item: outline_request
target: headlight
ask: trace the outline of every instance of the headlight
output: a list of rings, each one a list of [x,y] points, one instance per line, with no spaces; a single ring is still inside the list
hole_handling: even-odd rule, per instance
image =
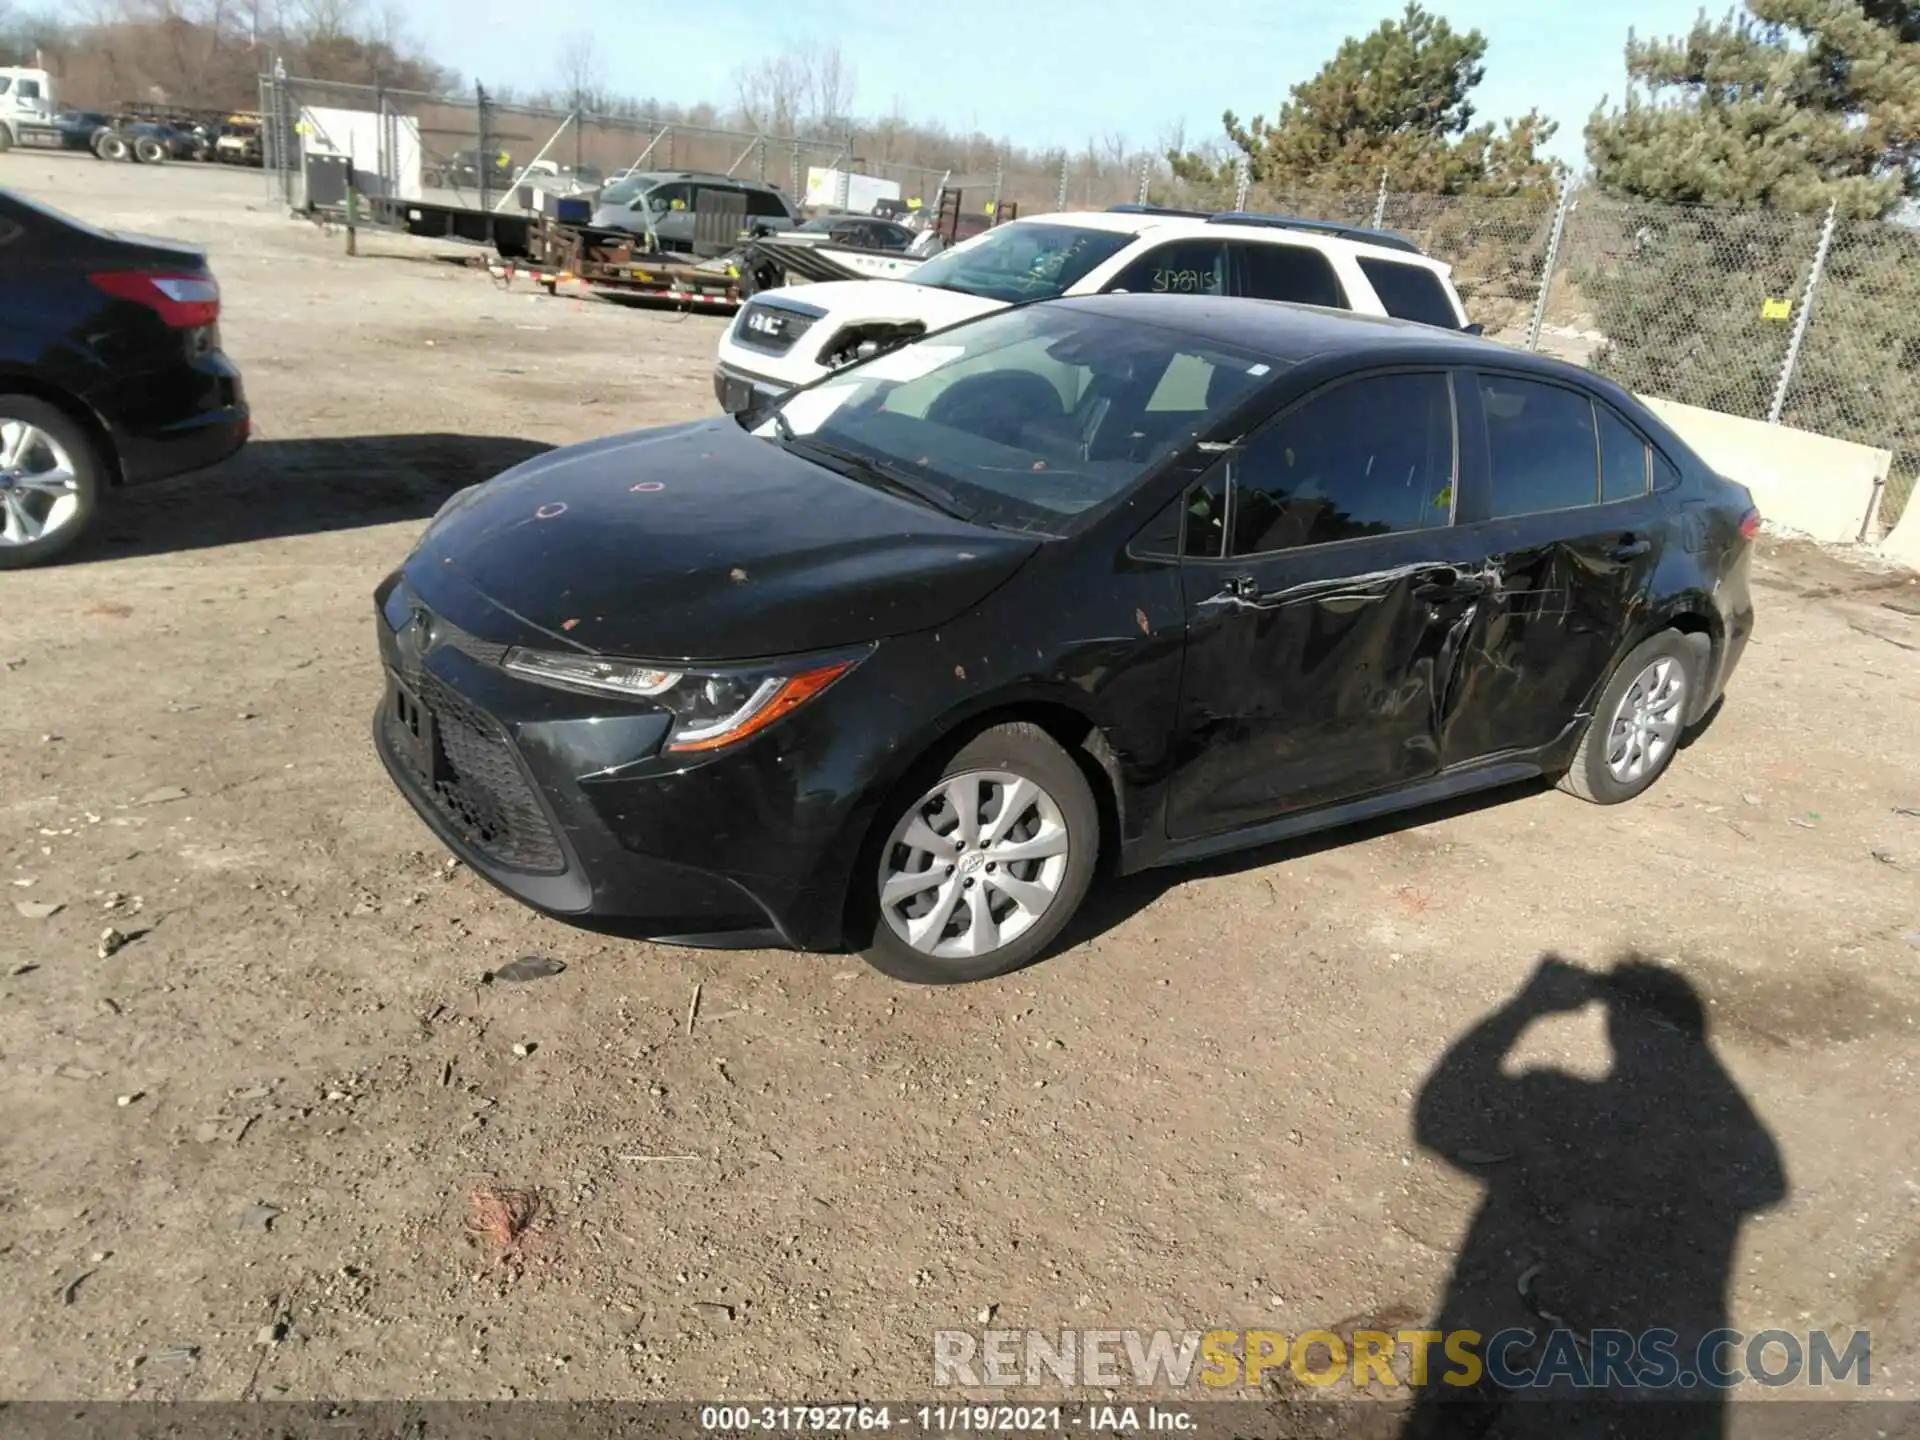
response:
[[[858,656],[826,662],[678,671],[640,662],[514,648],[500,662],[510,672],[548,684],[653,701],[675,717],[664,749],[676,752],[712,750],[740,741],[762,730],[821,693],[857,663]]]

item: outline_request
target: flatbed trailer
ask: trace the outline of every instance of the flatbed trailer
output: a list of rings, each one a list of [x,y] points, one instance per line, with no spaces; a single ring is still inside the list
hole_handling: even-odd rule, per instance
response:
[[[731,309],[741,304],[738,267],[727,257],[704,261],[651,249],[644,238],[624,231],[562,224],[544,216],[528,216],[525,243],[517,255],[497,246],[500,259],[488,267],[495,277],[506,283],[526,278],[555,294],[560,284],[577,285],[704,308]]]

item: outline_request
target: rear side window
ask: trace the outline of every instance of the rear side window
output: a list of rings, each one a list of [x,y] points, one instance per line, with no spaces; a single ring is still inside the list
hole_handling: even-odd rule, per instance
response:
[[[1358,260],[1359,267],[1373,288],[1389,316],[1443,328],[1460,329],[1460,323],[1444,284],[1436,273],[1423,267],[1361,256]]]
[[[1452,391],[1444,374],[1379,375],[1347,383],[1309,399],[1250,441],[1233,465],[1234,485],[1230,522],[1232,555],[1248,555],[1448,525],[1451,516],[1455,447]]]
[[[1226,276],[1227,257],[1225,244],[1217,240],[1194,239],[1175,242],[1155,248],[1126,267],[1106,288],[1137,293],[1161,293],[1223,295],[1227,293]]]
[[[1679,470],[1663,455],[1656,450],[1652,452],[1652,483],[1655,491],[1663,491],[1679,486],[1682,478]]]
[[[1481,375],[1478,382],[1486,424],[1491,482],[1491,517],[1498,519],[1593,505],[1598,497],[1599,470],[1592,404],[1586,395],[1557,385],[1503,376]]]
[[[1342,309],[1350,306],[1330,262],[1322,252],[1305,246],[1280,243],[1244,243],[1238,246],[1242,267],[1242,293],[1249,298],[1282,301]]]
[[[1596,405],[1601,467],[1601,501],[1606,503],[1644,495],[1649,487],[1649,447],[1639,434],[1608,407]]]

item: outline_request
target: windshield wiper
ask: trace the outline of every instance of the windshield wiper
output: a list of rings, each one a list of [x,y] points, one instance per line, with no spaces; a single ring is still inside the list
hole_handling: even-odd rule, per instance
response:
[[[796,449],[814,454],[851,477],[914,500],[953,518],[972,523],[973,515],[948,491],[932,482],[871,457],[812,439],[793,441],[789,430],[783,437]]]

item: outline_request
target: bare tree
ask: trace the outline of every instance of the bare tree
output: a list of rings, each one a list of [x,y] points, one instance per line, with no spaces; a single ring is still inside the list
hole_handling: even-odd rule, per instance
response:
[[[296,38],[309,44],[326,44],[338,42],[351,36],[360,17],[361,0],[292,0],[290,10]]]
[[[740,118],[759,133],[790,134],[797,130],[808,99],[808,81],[794,55],[788,52],[741,65],[734,70],[733,77]]]
[[[810,120],[819,125],[844,125],[849,121],[856,91],[857,73],[837,45],[810,44],[799,51],[794,57],[803,82]]]
[[[563,39],[559,56],[559,78],[566,109],[597,113],[606,110],[604,72],[597,43],[590,33],[577,30]]]

